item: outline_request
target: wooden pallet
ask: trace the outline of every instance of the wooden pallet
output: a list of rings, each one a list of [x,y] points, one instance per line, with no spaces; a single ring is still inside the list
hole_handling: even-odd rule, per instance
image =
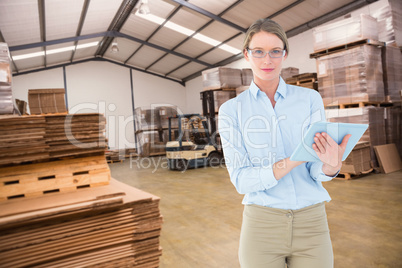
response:
[[[370,170],[359,173],[361,174],[344,173],[340,173],[334,178],[336,179],[343,180],[347,180],[356,179],[366,175],[372,172],[373,170],[374,169],[370,169]]]
[[[351,108],[361,108],[369,106],[382,107],[388,107],[400,104],[401,103],[383,102],[357,102],[353,103],[348,103],[330,104],[326,105],[326,107],[342,109]]]
[[[368,39],[362,39],[364,40],[360,40],[342,45],[328,48],[316,51],[315,52],[310,54],[310,58],[317,58],[335,53],[342,51],[344,51],[352,48],[366,44],[370,45],[379,46],[385,46],[385,43],[374,40]]]
[[[69,159],[39,163],[7,167],[0,168],[0,201],[5,201],[10,199],[40,196],[53,193],[62,192],[69,192],[84,188],[99,186],[108,184],[110,180],[110,170],[103,155]]]

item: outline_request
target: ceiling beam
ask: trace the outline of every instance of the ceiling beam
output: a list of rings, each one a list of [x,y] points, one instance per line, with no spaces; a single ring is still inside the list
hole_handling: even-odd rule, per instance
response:
[[[332,20],[340,17],[344,15],[357,9],[377,1],[379,0],[357,0],[325,14],[319,17],[309,21],[286,32],[288,38],[289,38],[306,31],[323,24]]]
[[[161,28],[163,28],[166,23],[181,9],[181,6],[179,6],[167,17],[163,23],[159,25],[155,31],[149,36],[144,40],[148,42]],[[136,49],[125,61],[124,63],[126,64],[143,46],[142,44],[141,46]],[[147,69],[151,66],[149,66],[144,69]]]
[[[190,36],[188,36],[182,41],[174,47],[173,46],[172,50],[175,50],[194,36],[200,32],[214,22],[214,20],[210,20],[210,21],[203,25]],[[239,0],[237,1],[218,14],[218,16],[222,16],[222,15],[236,6],[242,2],[243,2],[243,0]],[[169,75],[179,69],[190,63],[190,61],[188,61],[168,72],[166,75]],[[160,60],[168,55],[169,54],[165,54],[156,61],[147,67],[146,69],[150,68],[151,66]],[[205,54],[205,52],[194,58],[198,58]],[[223,44],[229,40],[227,40],[223,42],[219,45]],[[216,47],[212,48],[215,49]],[[237,33],[236,37],[238,35]],[[210,51],[209,49],[208,52]]]
[[[124,0],[118,10],[110,25],[109,26],[108,31],[119,31],[126,21],[139,0]],[[107,50],[110,45],[113,41],[114,37],[111,37],[107,36],[109,37],[104,37],[100,44],[101,44],[94,56],[98,56],[103,57],[104,54]]]
[[[44,71],[52,69],[61,68],[65,66],[67,66],[84,63],[86,62],[97,61],[109,62],[120,66],[141,72],[147,73],[147,74],[155,76],[175,82],[176,82],[183,86],[185,85],[183,81],[175,79],[158,74],[152,72],[146,71],[142,69],[127,65],[113,61],[108,59],[100,58],[90,58],[92,59],[87,59],[76,61],[69,63],[67,63],[41,68],[36,69],[17,73],[13,73],[13,76],[17,76],[24,75],[37,72]]]
[[[246,32],[248,30],[247,29],[240,26],[225,19],[221,18],[221,17],[214,14],[197,6],[187,2],[183,0],[170,0],[195,11],[214,20],[218,21],[229,26],[238,30],[242,32]]]
[[[129,35],[114,31],[107,31],[109,32],[104,32],[93,34],[86,35],[67,38],[43,42],[34,43],[25,45],[15,46],[9,48],[10,51],[14,51],[26,49],[51,45],[81,40],[98,37],[107,37],[111,38],[118,37],[125,38],[130,40],[150,47],[181,57],[198,63],[204,65],[208,67],[213,67],[213,65],[207,63],[177,52],[170,50],[152,43],[147,42]]]
[[[46,27],[45,4],[44,0],[38,0],[38,7],[40,32],[40,38],[42,42],[45,42],[46,40]],[[47,65],[46,54],[45,52],[44,60],[44,64],[45,66]],[[43,49],[46,53],[46,46],[44,46]]]
[[[88,10],[90,2],[90,0],[85,0],[83,5],[83,9],[82,9],[80,18],[77,29],[76,34],[76,36],[80,36],[82,31],[83,25],[85,21],[85,20]],[[70,61],[71,62],[73,61],[76,49],[74,49],[71,56]],[[74,44],[75,48],[77,47],[78,41],[75,41]]]
[[[297,5],[305,1],[306,0],[298,0],[276,12],[266,18],[271,19],[283,13]]]

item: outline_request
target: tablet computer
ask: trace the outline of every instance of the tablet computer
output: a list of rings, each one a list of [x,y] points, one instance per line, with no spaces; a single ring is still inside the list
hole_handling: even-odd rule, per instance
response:
[[[312,146],[314,142],[314,137],[317,132],[325,132],[329,134],[339,145],[346,134],[351,134],[344,153],[342,160],[343,162],[345,160],[362,136],[367,129],[369,124],[336,123],[326,122],[316,122],[311,125],[306,131],[302,140],[290,157],[290,160],[295,161],[320,161],[316,153],[313,149]]]

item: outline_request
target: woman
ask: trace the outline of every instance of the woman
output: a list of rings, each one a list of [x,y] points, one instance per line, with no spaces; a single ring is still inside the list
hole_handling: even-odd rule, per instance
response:
[[[244,194],[244,210],[239,249],[239,258],[241,266],[255,268],[261,267],[284,268],[286,263],[289,268],[322,268],[333,267],[333,255],[326,215],[324,201],[330,201],[330,197],[321,182],[330,180],[338,174],[342,163],[341,159],[350,135],[345,136],[340,146],[327,133],[316,133],[313,148],[322,162],[307,162],[291,161],[289,157],[300,142],[304,132],[310,124],[319,121],[325,121],[323,102],[318,92],[305,88],[285,84],[284,80],[280,77],[281,67],[289,52],[289,46],[286,35],[280,25],[270,19],[260,19],[251,26],[246,34],[243,50],[244,57],[249,63],[253,72],[253,81],[250,88],[235,98],[228,101],[221,106],[219,113],[219,132],[221,137],[227,168],[232,182],[240,194]]]

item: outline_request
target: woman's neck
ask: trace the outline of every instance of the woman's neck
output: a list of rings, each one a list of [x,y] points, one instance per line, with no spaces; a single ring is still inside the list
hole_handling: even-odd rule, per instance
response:
[[[256,79],[254,80],[259,89],[265,93],[271,101],[274,101],[274,96],[278,87],[280,79],[279,80],[279,77],[273,80],[262,80]]]

